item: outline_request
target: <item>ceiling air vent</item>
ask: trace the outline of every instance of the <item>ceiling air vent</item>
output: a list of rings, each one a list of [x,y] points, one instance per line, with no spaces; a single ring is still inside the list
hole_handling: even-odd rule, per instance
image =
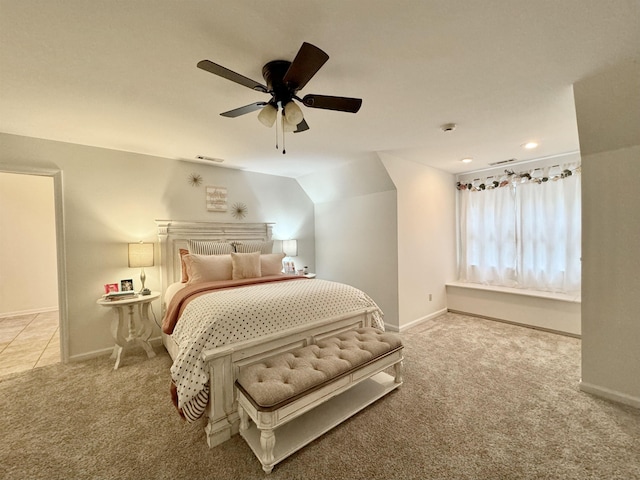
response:
[[[514,158],[513,158],[511,159],[510,159],[489,163],[490,166],[496,166],[514,162],[518,160]]]

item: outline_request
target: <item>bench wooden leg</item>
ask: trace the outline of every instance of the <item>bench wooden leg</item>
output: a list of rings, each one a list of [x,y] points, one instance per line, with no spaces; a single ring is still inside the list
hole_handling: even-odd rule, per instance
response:
[[[394,364],[395,376],[395,383],[403,383],[404,365],[403,361],[397,362],[399,363]]]
[[[246,431],[249,427],[249,416],[245,410],[243,409],[241,405],[238,405],[238,412],[240,419],[240,431]]]
[[[263,452],[263,457],[262,461],[263,465],[263,469],[266,473],[270,473],[272,471],[274,464],[274,453],[273,455],[276,440],[275,435],[272,429],[261,430],[260,442]]]

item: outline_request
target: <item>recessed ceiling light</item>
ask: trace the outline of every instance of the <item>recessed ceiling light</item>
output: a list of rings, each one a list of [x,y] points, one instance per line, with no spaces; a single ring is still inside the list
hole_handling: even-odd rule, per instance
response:
[[[535,142],[531,141],[532,142],[528,142],[522,145],[523,148],[528,149],[533,149],[537,147],[539,143]]]
[[[470,163],[474,160],[472,158],[468,157],[467,158],[463,158],[461,161],[461,162],[466,163]]]

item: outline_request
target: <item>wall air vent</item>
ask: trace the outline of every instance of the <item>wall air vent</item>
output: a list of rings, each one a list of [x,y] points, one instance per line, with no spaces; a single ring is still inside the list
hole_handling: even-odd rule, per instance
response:
[[[518,160],[514,158],[513,158],[511,159],[510,159],[489,163],[490,166],[496,166],[510,163],[515,162]]]
[[[199,160],[203,160],[207,161],[220,163],[224,162],[224,160],[219,158],[210,157],[201,155],[194,157]]]

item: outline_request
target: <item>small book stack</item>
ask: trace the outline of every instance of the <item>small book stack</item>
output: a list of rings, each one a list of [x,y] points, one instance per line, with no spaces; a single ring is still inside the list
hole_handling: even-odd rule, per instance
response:
[[[136,298],[138,295],[133,291],[122,291],[120,292],[111,292],[103,295],[103,299],[109,301],[117,301]]]

